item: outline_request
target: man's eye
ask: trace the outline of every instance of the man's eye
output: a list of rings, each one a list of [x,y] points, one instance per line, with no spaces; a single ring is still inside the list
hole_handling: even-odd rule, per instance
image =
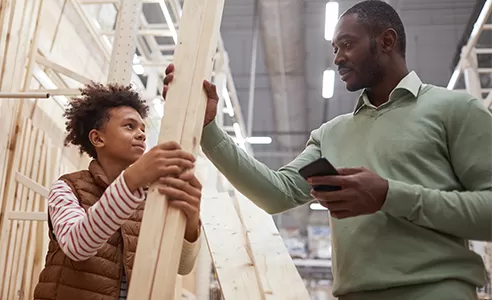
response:
[[[133,129],[133,125],[131,124],[126,124],[125,127],[127,127],[129,129]]]

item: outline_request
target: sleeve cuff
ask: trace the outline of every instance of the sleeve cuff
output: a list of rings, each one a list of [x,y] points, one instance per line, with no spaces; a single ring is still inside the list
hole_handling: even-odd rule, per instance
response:
[[[395,217],[401,217],[410,218],[417,204],[419,199],[415,188],[408,184],[394,180],[388,179],[388,190],[386,198],[381,210]]]
[[[203,128],[201,141],[201,145],[204,151],[211,151],[223,141],[225,137],[225,133],[224,132],[218,125],[215,120],[212,121]]]
[[[124,176],[123,176],[125,171],[123,171],[120,175],[118,179],[120,182],[124,190],[124,193],[130,196],[131,201],[138,202],[142,202],[145,198],[145,190],[144,192],[143,188],[139,188],[133,193],[130,191],[126,183]]]
[[[181,254],[180,265],[179,264],[178,274],[182,275],[186,275],[190,273],[194,267],[198,256],[199,250],[200,252],[202,242],[201,239],[201,229],[199,229],[199,235],[197,239],[192,243],[187,241],[183,238],[183,245]]]

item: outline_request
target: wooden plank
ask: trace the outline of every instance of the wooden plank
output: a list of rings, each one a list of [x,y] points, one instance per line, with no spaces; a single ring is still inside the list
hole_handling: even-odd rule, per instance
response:
[[[48,189],[37,182],[18,172],[16,172],[15,178],[18,182],[36,193],[45,198],[48,198],[49,193]]]
[[[310,299],[309,294],[299,274],[271,216],[256,206],[250,201],[238,192],[235,201],[236,208],[244,226],[249,244],[251,253],[266,299],[272,299],[285,300]]]
[[[15,283],[10,285],[16,300],[26,299],[26,295],[23,288],[26,276],[27,277],[31,278],[32,274],[32,266],[34,257],[35,235],[35,226],[37,226],[37,222],[25,222],[21,225],[22,235],[22,239],[20,242],[20,249],[18,249],[19,257],[19,262],[17,265],[17,273]],[[39,152],[36,150],[36,161],[37,163],[33,169],[32,175],[36,180],[40,181],[43,179],[46,163],[46,154],[47,150],[46,143],[47,136],[44,132],[40,131],[38,133],[38,138],[41,142]],[[39,205],[40,196],[30,189],[29,190],[26,206],[23,208],[27,211],[35,211]]]
[[[48,225],[46,221],[37,225],[36,232],[37,230],[36,239],[36,251],[33,262],[33,270],[30,283],[26,280],[26,288],[29,288],[29,294],[24,294],[29,296],[25,299],[33,299],[34,295],[34,290],[38,282],[40,273],[44,267],[45,263],[45,256],[48,251],[49,240],[48,231]],[[50,145],[47,157],[45,172],[42,183],[47,186],[51,186],[54,181],[60,176],[59,171],[61,163],[62,149],[57,147]],[[40,205],[38,210],[44,214],[47,218],[48,204],[47,199],[41,198],[39,202]]]
[[[29,144],[32,126],[30,120],[26,119],[22,128],[21,137],[17,142],[13,168],[12,172],[18,169],[25,172],[25,165],[27,158]],[[2,219],[0,237],[0,296],[3,292],[3,284],[6,274],[7,255],[9,248],[10,232],[11,222],[8,220],[6,215],[2,215]],[[15,180],[14,176],[10,176],[7,189],[6,198],[2,211],[6,212],[14,210],[14,205],[15,195],[18,188],[18,185]],[[3,295],[1,299],[6,299]]]
[[[9,263],[8,268],[11,268],[10,275],[10,284],[8,288],[8,299],[14,299],[17,293],[15,290],[15,279],[17,278],[17,274],[21,271],[21,260],[24,259],[27,239],[26,222],[20,222],[13,219],[12,234],[12,243],[13,247],[9,248],[12,250],[12,256],[9,252]],[[30,156],[28,163],[27,174],[32,177],[36,177],[40,164],[40,158],[42,146],[42,132],[40,132],[38,128],[33,128],[31,138],[33,142],[33,149],[29,152]],[[22,186],[20,197],[15,200],[18,205],[15,210],[18,211],[29,211],[33,201],[34,195],[32,191],[24,186]],[[24,255],[20,255],[23,253],[24,251]]]
[[[226,193],[222,193],[217,195],[209,195],[203,198],[201,215],[205,236],[224,299],[229,300],[241,300],[245,299],[258,300],[265,299],[265,297],[251,257],[248,251],[248,244],[244,229],[230,196]]]
[[[180,144],[184,150],[193,153],[196,157],[198,153],[203,125],[207,100],[206,96],[203,90],[203,79],[210,79],[213,67],[213,59],[216,52],[220,25],[223,11],[224,0],[208,0],[204,13],[203,25],[201,27],[202,31],[198,45],[198,52],[196,58],[195,69],[192,77],[190,95]],[[186,219],[182,211],[171,207],[167,212],[155,278],[157,282],[163,281],[165,284],[154,284],[153,298],[158,299],[167,299],[169,291],[174,285],[173,279],[178,269],[182,247],[182,242],[186,223]],[[185,3],[184,9],[190,9],[195,8],[192,3]],[[170,85],[168,93],[172,90]],[[170,97],[168,101],[173,101]],[[180,67],[177,63],[176,68]],[[179,30],[183,30],[182,26]],[[170,270],[175,270],[174,273]]]
[[[197,123],[203,125],[204,107],[199,104],[204,101],[202,80],[207,78],[207,64],[204,60],[212,60],[213,56],[208,53],[215,51],[218,26],[222,12],[223,0],[186,0],[184,4],[182,17],[180,23],[180,32],[174,58],[176,67],[175,78],[169,88],[167,96],[165,113],[161,125],[158,142],[176,141],[181,142],[183,131],[190,131],[195,132]],[[172,210],[166,215],[167,203],[157,191],[157,185],[153,184],[149,190],[137,250],[128,299],[172,299],[184,233],[185,218],[181,211]],[[200,135],[191,135],[191,144],[181,143],[183,149],[190,152],[197,148],[200,143]],[[193,99],[192,95],[201,95]],[[169,256],[162,256],[167,252]],[[197,63],[201,69],[197,69]],[[220,14],[216,11],[220,9]],[[213,51],[208,50],[213,47]],[[169,217],[170,221],[166,222]]]
[[[47,213],[45,212],[40,212],[20,211],[13,211],[8,213],[8,219],[12,220],[29,221],[47,221]]]
[[[5,275],[5,279],[2,283],[3,292],[1,296],[5,299],[9,299],[9,285],[12,275],[12,270],[14,262],[15,244],[17,239],[18,223],[16,220],[10,222],[6,222],[6,228],[8,228],[9,232],[7,236],[8,241],[6,245],[7,249]],[[34,157],[33,153],[36,146],[36,132],[30,122],[28,135],[26,135],[28,140],[22,154],[23,158],[25,158],[20,168],[20,172],[26,173],[31,171]],[[21,184],[16,184],[16,192],[10,195],[7,201],[11,201],[13,209],[11,208],[12,211],[21,211],[21,204],[23,204],[23,200],[26,196],[26,189]],[[5,246],[5,244],[1,246]]]
[[[2,100],[0,103],[0,128],[3,128],[0,132],[0,167],[0,183],[5,183],[10,182],[9,176],[9,172],[11,168],[11,156],[10,149],[12,140],[13,126],[13,121],[19,106],[19,101],[15,100]],[[14,89],[12,79],[15,68],[17,59],[16,55],[19,50],[19,39],[18,35],[6,34],[3,52],[0,74],[12,74],[9,76],[0,76],[0,91],[14,92],[19,90]],[[20,30],[22,20],[23,16],[22,12],[24,8],[24,1],[18,0],[10,1],[9,12],[8,26],[3,26],[8,28],[8,33]],[[5,188],[0,188],[0,206],[3,210],[4,192]]]
[[[83,84],[87,84],[91,82],[92,81],[88,78],[58,64],[53,62],[46,58],[38,54],[36,57],[36,62],[49,68],[56,72],[57,72],[75,80]]]
[[[4,58],[6,54],[6,49],[5,47],[9,37],[9,21],[11,17],[11,10],[10,8],[12,4],[12,0],[1,0],[0,11],[0,71],[3,70]],[[14,4],[15,6],[15,1]]]

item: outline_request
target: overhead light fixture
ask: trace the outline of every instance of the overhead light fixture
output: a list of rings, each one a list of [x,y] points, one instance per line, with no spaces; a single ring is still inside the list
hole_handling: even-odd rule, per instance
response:
[[[332,98],[334,94],[335,71],[333,70],[328,69],[323,72],[322,91],[322,97],[326,99]]]
[[[256,137],[248,137],[246,138],[246,142],[250,144],[271,144],[272,142],[272,138],[267,136],[258,136]]]
[[[325,19],[325,39],[330,42],[333,38],[334,31],[338,20],[339,14],[339,3],[337,2],[331,1],[326,4]]]
[[[326,210],[328,209],[324,207],[320,204],[315,202],[310,204],[310,209],[313,210]]]

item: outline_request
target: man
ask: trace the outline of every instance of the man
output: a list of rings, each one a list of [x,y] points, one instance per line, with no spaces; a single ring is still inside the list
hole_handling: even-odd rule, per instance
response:
[[[381,1],[365,1],[355,5],[343,14],[336,27],[333,42],[335,62],[348,91],[363,90],[353,113],[339,116],[313,131],[305,149],[295,160],[277,171],[273,171],[244,152],[214,122],[217,98],[213,85],[205,81],[205,89],[209,97],[201,146],[207,156],[240,192],[269,213],[279,213],[316,199],[330,211],[333,235],[333,294],[341,300],[461,300],[476,299],[476,287],[485,285],[486,273],[482,259],[468,248],[467,240],[492,240],[492,118],[481,102],[469,95],[422,83],[416,73],[408,71],[405,59],[405,31],[399,16],[391,6]],[[298,173],[299,168],[323,156],[338,168],[340,175],[304,180]],[[321,184],[342,186],[342,190],[330,192],[312,192],[312,186]],[[165,84],[172,80],[174,66],[169,66]]]

